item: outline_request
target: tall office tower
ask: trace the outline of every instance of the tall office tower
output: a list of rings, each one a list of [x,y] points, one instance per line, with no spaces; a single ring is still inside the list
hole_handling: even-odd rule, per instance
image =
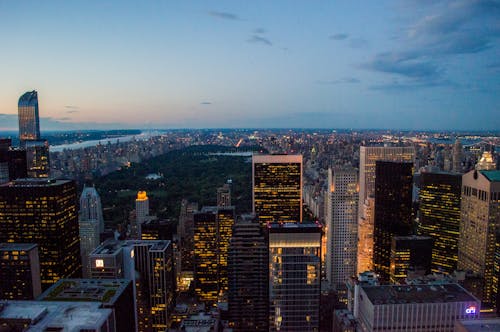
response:
[[[412,173],[413,163],[409,162],[376,161],[375,184],[375,206],[373,259],[375,271],[380,274],[381,280],[385,281],[389,280],[390,260],[392,237],[399,236],[409,235],[413,233],[412,212],[412,193],[413,175]]]
[[[374,286],[361,286],[355,302],[359,310],[356,316],[359,325],[357,331],[373,332],[378,331],[410,331],[419,332],[434,331],[453,332],[456,320],[475,320],[479,319],[481,302],[458,284],[451,283],[440,285],[396,285]]]
[[[34,178],[48,178],[50,175],[49,147],[48,141],[43,139],[39,139],[37,140],[28,140],[24,141],[24,144],[26,151],[27,168],[28,176]]]
[[[131,233],[130,237],[133,239],[141,239],[142,237],[141,230],[141,226],[144,221],[146,221],[149,214],[149,199],[147,195],[146,191],[139,191],[135,203],[136,208],[135,211],[136,215],[134,220],[132,221],[131,226]]]
[[[496,170],[496,164],[493,157],[492,153],[489,151],[484,151],[479,161],[476,165],[476,170]]]
[[[460,220],[460,212],[461,190],[462,176],[456,173],[434,172],[422,172],[420,178],[420,196],[419,213],[418,234],[432,237],[435,241],[432,251],[432,264],[431,268],[432,272],[450,274],[457,268],[458,252],[458,243]]]
[[[90,255],[90,262],[91,266],[90,273],[92,279],[109,279],[124,278],[132,280],[135,284],[136,316],[139,331],[163,331],[167,330],[168,317],[174,305],[175,279],[173,263],[173,251],[171,242],[162,240],[156,241],[134,240],[120,241],[108,240],[96,248]]]
[[[432,250],[434,242],[433,238],[426,236],[419,236],[414,235],[410,236],[393,236],[392,241],[390,259],[390,282],[394,284],[404,283],[408,276],[424,276],[430,274],[431,270]]]
[[[26,151],[21,149],[11,147],[12,139],[0,139],[0,184],[6,183],[6,182],[20,178],[25,178],[28,176],[27,172],[27,168]]]
[[[104,223],[100,198],[95,188],[93,187],[84,187],[83,191],[80,197],[79,226],[80,248],[82,263],[82,274],[84,278],[89,278],[90,269],[90,264],[88,256],[100,243],[100,235],[104,230]]]
[[[19,137],[21,146],[24,146],[24,142],[30,140],[39,140],[40,136],[39,113],[37,92],[34,89],[33,91],[24,93],[20,98],[18,104],[19,133]]]
[[[27,243],[0,243],[0,299],[25,300],[35,299],[41,292],[40,267],[37,244]]]
[[[217,206],[223,207],[226,206],[231,206],[231,190],[230,185],[229,183],[225,183],[222,187],[217,188]]]
[[[269,313],[268,304],[268,255],[267,240],[262,227],[257,220],[249,216],[244,216],[235,223],[233,229],[233,234],[230,242],[228,262],[228,273],[229,285],[228,300],[230,320],[234,325],[234,332],[245,331],[268,331],[268,317]]]
[[[40,263],[42,289],[46,289],[61,278],[79,277],[81,272],[79,233],[78,228],[76,186],[74,181],[68,180],[21,179],[0,186],[0,237],[0,242],[38,243]]]
[[[340,292],[345,291],[345,282],[352,276],[356,275],[357,247],[357,239],[358,197],[358,173],[356,169],[352,168],[330,168],[328,171],[328,187],[329,191],[327,197],[328,201],[326,221],[327,235],[326,273],[331,289]]]
[[[181,208],[177,233],[180,238],[180,242],[179,245],[181,253],[181,271],[193,271],[194,266],[193,262],[194,256],[194,213],[198,211],[198,203],[190,202],[184,199],[181,203]]]
[[[461,143],[459,139],[457,138],[454,145],[452,150],[453,152],[453,162],[452,171],[459,173],[463,173],[463,163],[462,165],[463,159],[463,148]]]
[[[235,212],[234,207],[203,207],[200,213],[194,213],[194,271],[195,293],[200,300],[211,305],[215,304],[220,297],[224,296],[227,291],[228,287],[227,264],[229,243],[232,233],[232,228],[235,218]]]
[[[268,223],[269,240],[269,331],[319,331],[320,291],[321,269],[321,240],[322,230],[320,225],[313,223]]]
[[[495,307],[496,303],[496,295],[494,291],[494,272],[495,256],[496,234],[500,227],[500,171],[480,171],[474,170],[467,173],[462,176],[462,192],[460,233],[458,249],[458,269],[469,270],[480,275],[484,282],[481,299],[486,307]]]
[[[36,299],[39,301],[62,302],[72,301],[85,302],[101,302],[101,308],[112,309],[117,332],[122,331],[135,331],[136,322],[133,314],[135,306],[134,299],[134,289],[132,281],[127,279],[97,280],[95,279],[61,279]]]
[[[373,244],[374,214],[375,203],[373,200],[375,196],[375,171],[376,161],[386,161],[413,162],[415,158],[415,149],[412,147],[370,147],[360,146],[360,160],[359,181],[360,185],[359,196],[359,219],[358,236],[359,240],[358,247],[358,265],[357,272],[360,273],[373,270]]]
[[[253,155],[252,160],[253,190],[253,213],[256,214],[262,225],[268,222],[302,222],[302,155]]]

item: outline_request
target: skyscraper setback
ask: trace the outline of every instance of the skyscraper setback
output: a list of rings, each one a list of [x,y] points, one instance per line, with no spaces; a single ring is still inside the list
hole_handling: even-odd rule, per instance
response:
[[[253,191],[253,210],[262,225],[269,222],[302,222],[302,155],[254,155],[252,159]]]

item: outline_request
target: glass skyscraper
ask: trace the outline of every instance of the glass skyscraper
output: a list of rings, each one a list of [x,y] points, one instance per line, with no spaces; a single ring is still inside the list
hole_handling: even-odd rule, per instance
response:
[[[22,146],[24,142],[28,140],[40,140],[39,112],[37,91],[34,90],[29,92],[24,93],[20,98],[18,104],[19,132],[19,138]]]

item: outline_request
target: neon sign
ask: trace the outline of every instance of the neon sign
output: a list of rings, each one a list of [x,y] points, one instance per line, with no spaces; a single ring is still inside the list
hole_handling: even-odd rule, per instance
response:
[[[466,308],[465,312],[467,313],[465,314],[475,314],[476,312],[476,307],[474,306],[468,306],[470,307]]]

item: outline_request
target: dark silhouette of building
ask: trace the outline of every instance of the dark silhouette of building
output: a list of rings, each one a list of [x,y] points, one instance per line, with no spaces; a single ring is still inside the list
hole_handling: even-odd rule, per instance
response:
[[[20,178],[26,178],[28,174],[27,173],[27,168],[26,151],[18,148],[13,148],[11,144],[11,139],[0,139],[0,184]]]
[[[403,283],[408,276],[410,272],[423,276],[428,275],[431,271],[432,251],[434,240],[433,238],[426,236],[395,236],[392,238],[390,267],[390,283]]]
[[[409,235],[413,233],[412,216],[412,171],[413,163],[402,162],[376,161],[375,194],[374,242],[373,256],[374,255],[374,270],[379,273],[382,280],[389,281],[390,259],[392,237]]]

